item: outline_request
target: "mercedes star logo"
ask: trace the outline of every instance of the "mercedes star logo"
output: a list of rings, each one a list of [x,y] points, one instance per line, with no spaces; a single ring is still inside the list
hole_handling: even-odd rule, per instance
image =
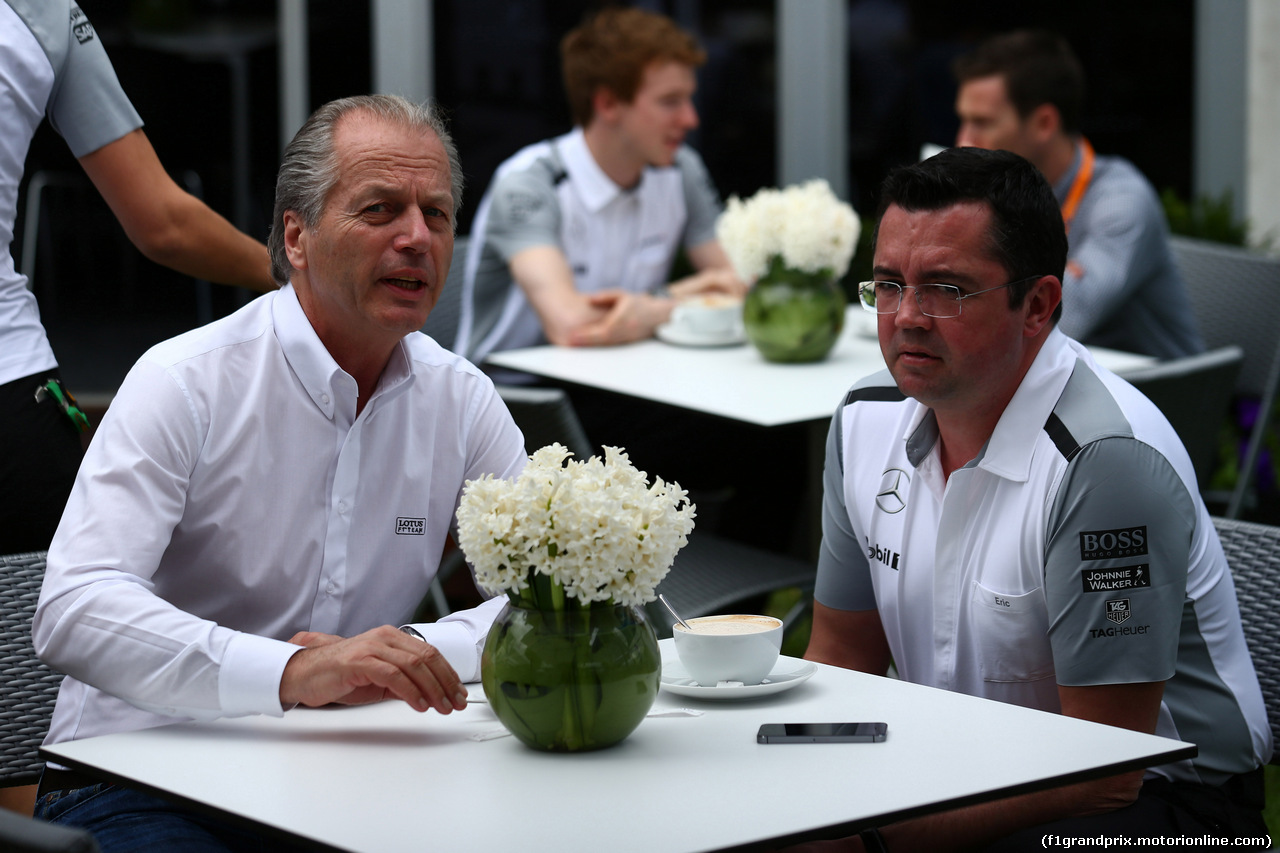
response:
[[[909,475],[904,469],[893,468],[887,470],[883,473],[879,491],[876,496],[876,503],[880,510],[889,514],[894,514],[902,511],[905,507],[908,486],[910,479]]]

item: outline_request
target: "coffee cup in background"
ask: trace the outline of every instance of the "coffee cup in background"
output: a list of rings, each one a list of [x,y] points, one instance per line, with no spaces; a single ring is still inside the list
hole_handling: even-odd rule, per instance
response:
[[[723,294],[703,294],[679,302],[673,307],[670,319],[671,324],[681,331],[693,336],[708,338],[721,338],[740,333],[742,325],[742,300]]]
[[[766,678],[776,663],[781,646],[783,622],[773,617],[760,615],[731,614],[702,617],[686,620],[693,631],[685,630],[678,622],[674,627],[673,635],[676,651],[689,676],[701,686],[715,686],[722,682],[740,682],[744,685],[756,685]]]

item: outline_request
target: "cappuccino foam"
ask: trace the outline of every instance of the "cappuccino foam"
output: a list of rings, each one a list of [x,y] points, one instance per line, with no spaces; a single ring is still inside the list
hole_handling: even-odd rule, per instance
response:
[[[780,622],[769,617],[745,615],[732,615],[695,618],[687,621],[693,630],[689,631],[677,624],[676,629],[686,633],[722,635],[733,635],[763,632],[777,628]]]

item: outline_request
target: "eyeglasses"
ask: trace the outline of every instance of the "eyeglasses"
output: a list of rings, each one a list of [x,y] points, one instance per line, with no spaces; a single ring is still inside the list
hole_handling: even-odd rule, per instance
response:
[[[864,310],[878,314],[896,314],[900,307],[903,292],[906,287],[913,288],[918,307],[924,315],[935,318],[953,318],[961,315],[962,300],[985,293],[1021,284],[1042,277],[1035,275],[991,288],[964,294],[958,286],[940,284],[902,285],[894,282],[878,281],[861,282],[858,287],[861,304]]]

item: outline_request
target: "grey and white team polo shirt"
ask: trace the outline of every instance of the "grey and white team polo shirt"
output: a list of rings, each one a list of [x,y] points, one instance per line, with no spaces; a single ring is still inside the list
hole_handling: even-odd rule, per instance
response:
[[[878,608],[897,670],[905,680],[1049,711],[1060,711],[1057,687],[1167,681],[1156,734],[1198,743],[1199,757],[1152,771],[1160,775],[1215,784],[1266,762],[1272,747],[1261,694],[1239,623],[1234,587],[1216,532],[1197,491],[1191,463],[1169,423],[1136,389],[1097,365],[1084,347],[1055,330],[1045,343],[979,457],[944,480],[938,455],[936,422],[930,409],[902,395],[886,370],[854,385],[833,420],[826,459],[823,540],[815,598],[842,611]]]
[[[1165,214],[1154,188],[1133,164],[1119,157],[1096,156],[1091,181],[1068,228],[1069,262],[1063,284],[1064,309],[1060,326],[1065,333],[1091,345],[1110,347],[1168,358],[1187,356],[1204,350],[1187,287],[1171,253]],[[1071,166],[1053,188],[1060,203],[1065,200],[1082,167],[1083,148],[1079,144]]]
[[[142,121],[124,93],[95,30],[83,12],[69,0],[5,0],[0,3],[0,384],[50,369],[57,364],[41,323],[35,297],[15,267],[9,248],[13,238],[19,189],[31,140],[46,115],[78,159],[142,126]]]
[[[653,291],[665,284],[678,248],[696,246],[713,239],[721,202],[699,156],[687,146],[678,150],[673,167],[646,168],[638,185],[630,190],[618,186],[602,171],[590,153],[580,128],[568,134],[521,149],[499,167],[478,209],[471,233],[463,282],[461,329],[454,348],[478,364],[487,353],[546,342],[539,319],[510,275],[508,263],[520,251],[537,246],[556,246],[566,254],[578,292],[590,293],[614,288],[636,293]]]

